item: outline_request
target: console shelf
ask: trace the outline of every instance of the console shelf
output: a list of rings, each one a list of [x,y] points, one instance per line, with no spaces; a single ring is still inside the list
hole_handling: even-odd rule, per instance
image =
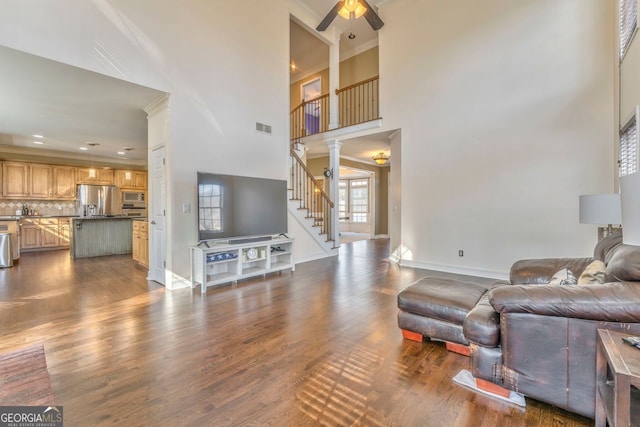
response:
[[[208,287],[237,282],[242,279],[263,275],[288,269],[295,270],[294,251],[294,239],[286,238],[275,238],[267,241],[235,244],[231,243],[218,243],[211,241],[190,248],[191,262],[191,282],[192,288],[201,285],[201,292],[205,294]]]

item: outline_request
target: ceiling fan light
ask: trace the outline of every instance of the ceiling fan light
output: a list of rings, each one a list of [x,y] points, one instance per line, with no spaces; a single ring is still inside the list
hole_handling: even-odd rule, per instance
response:
[[[360,17],[365,13],[367,9],[357,0],[345,0],[343,7],[338,11],[339,15],[346,19],[350,19],[352,12],[356,19]]]
[[[387,163],[391,157],[381,152],[379,153],[373,157],[374,162],[378,164],[379,165],[383,165]]]

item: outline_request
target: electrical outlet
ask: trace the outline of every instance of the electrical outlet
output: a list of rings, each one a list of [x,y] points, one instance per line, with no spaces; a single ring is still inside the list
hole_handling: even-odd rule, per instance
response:
[[[463,257],[464,255],[464,254],[463,250],[459,250],[458,253],[459,257]]]

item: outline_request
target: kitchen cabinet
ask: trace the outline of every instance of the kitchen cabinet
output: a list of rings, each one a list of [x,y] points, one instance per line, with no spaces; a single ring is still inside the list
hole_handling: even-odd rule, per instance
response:
[[[77,168],[77,175],[78,183],[94,184],[107,185],[114,185],[114,169],[108,169],[94,168],[95,176],[90,176],[90,168]]]
[[[148,250],[148,224],[146,221],[138,220],[134,220],[132,223],[132,240],[133,246],[132,250],[133,254],[133,260],[146,267],[148,267],[148,259],[149,255]]]
[[[76,200],[76,168],[69,166],[52,166],[53,178],[52,188],[53,198],[60,200],[66,199],[71,200]]]
[[[24,218],[20,220],[21,234],[21,250],[26,252],[31,251],[53,249],[57,249],[69,247],[70,218]]]
[[[24,219],[20,220],[21,234],[21,250],[37,249],[41,247],[41,232],[39,228],[38,220]]]
[[[115,170],[115,183],[120,189],[129,190],[147,190],[147,172],[143,171],[137,171]],[[127,171],[130,175],[129,179],[127,179]]]
[[[69,247],[70,243],[70,218],[59,218],[59,245],[65,247]]]
[[[69,166],[58,166],[43,164],[15,162],[4,162],[2,166],[2,197],[9,199],[67,200],[75,200],[76,172],[76,168]]]
[[[29,177],[28,181],[29,185],[29,198],[50,199],[53,193],[52,184],[52,168],[50,165],[36,164],[29,164]]]
[[[25,198],[29,196],[29,165],[25,163],[11,162],[3,162],[2,167],[2,193],[4,198]]]

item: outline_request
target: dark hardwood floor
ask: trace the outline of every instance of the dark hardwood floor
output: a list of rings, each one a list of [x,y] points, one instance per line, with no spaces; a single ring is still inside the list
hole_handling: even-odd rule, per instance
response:
[[[294,273],[286,272],[210,290],[202,297],[199,288],[170,291],[145,279],[146,271],[134,264],[129,255],[72,260],[66,251],[23,254],[16,267],[0,270],[0,353],[43,342],[56,402],[64,407],[65,426],[121,425],[206,426],[350,426],[590,426],[594,422],[528,398],[526,411],[453,384],[452,376],[469,365],[466,357],[447,352],[441,343],[419,343],[403,340],[396,324],[396,295],[399,290],[421,277],[443,273],[400,267],[387,261],[387,240],[355,242],[342,247],[338,258],[298,264]]]

